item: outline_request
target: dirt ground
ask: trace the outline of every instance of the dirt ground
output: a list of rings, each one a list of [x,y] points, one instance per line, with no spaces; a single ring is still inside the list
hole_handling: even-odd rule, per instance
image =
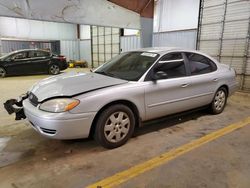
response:
[[[84,187],[97,181],[138,164],[172,149],[250,116],[250,94],[238,92],[229,98],[228,103],[223,113],[218,115],[210,115],[206,110],[194,111],[160,119],[152,122],[144,123],[143,127],[136,130],[135,135],[127,144],[117,149],[109,150],[103,148],[97,144],[91,139],[85,139],[62,141],[45,138],[36,133],[24,120],[20,121],[15,121],[13,116],[9,116],[3,109],[3,102],[10,98],[14,98],[23,93],[37,81],[48,76],[48,75],[9,77],[0,80],[0,187],[7,188],[16,188],[23,187],[27,188],[40,187]],[[250,188],[250,183],[249,179],[250,175],[250,125],[231,133],[186,154],[168,163],[139,176],[119,186],[122,187],[207,187],[218,188],[229,187]],[[66,71],[85,71],[89,71],[86,69],[69,69]]]

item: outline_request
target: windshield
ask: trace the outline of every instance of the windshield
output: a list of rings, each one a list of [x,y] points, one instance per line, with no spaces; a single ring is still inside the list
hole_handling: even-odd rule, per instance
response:
[[[159,54],[147,52],[127,52],[116,56],[108,62],[104,64],[95,70],[95,73],[103,74],[109,76],[118,78],[130,81],[138,81],[140,78],[149,68],[157,59],[159,56]]]
[[[0,59],[5,59],[9,56],[15,53],[16,52],[12,52],[8,53],[0,57]]]

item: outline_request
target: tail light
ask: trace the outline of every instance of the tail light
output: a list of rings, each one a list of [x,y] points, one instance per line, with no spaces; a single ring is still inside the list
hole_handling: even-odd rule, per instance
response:
[[[64,56],[58,56],[58,58],[61,62],[62,61],[66,60],[66,57]]]

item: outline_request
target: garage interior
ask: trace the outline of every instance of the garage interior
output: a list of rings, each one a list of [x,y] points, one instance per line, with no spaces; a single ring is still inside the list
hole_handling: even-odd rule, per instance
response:
[[[123,146],[112,150],[104,149],[91,138],[72,140],[55,140],[43,137],[36,133],[25,120],[15,121],[14,115],[8,115],[2,104],[10,98],[15,98],[24,93],[35,83],[50,76],[46,74],[32,75],[10,76],[0,79],[0,187],[6,188],[39,187],[158,187],[188,188],[203,187],[220,188],[227,187],[250,188],[250,142],[249,138],[250,134],[250,0],[91,0],[25,0],[0,0],[0,56],[22,49],[39,49],[48,50],[55,54],[64,55],[70,67],[61,72],[89,72],[121,53],[143,48],[154,47],[179,47],[185,49],[200,50],[221,62],[235,69],[237,75],[238,91],[228,99],[227,105],[223,113],[216,115],[209,114],[206,109],[194,110],[158,119],[144,123],[142,127],[136,129],[133,137]],[[187,144],[198,140],[196,145],[187,149]],[[154,159],[153,164],[147,162]],[[210,139],[201,141],[204,137]],[[182,150],[188,150],[184,154]]]

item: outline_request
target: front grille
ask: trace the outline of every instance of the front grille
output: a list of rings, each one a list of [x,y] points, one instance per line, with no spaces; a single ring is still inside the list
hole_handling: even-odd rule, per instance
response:
[[[50,129],[48,129],[40,127],[41,131],[47,134],[49,134],[54,135],[56,132],[56,130]]]
[[[30,93],[29,96],[29,100],[33,106],[34,104],[35,108],[38,104],[38,98],[32,93]]]

